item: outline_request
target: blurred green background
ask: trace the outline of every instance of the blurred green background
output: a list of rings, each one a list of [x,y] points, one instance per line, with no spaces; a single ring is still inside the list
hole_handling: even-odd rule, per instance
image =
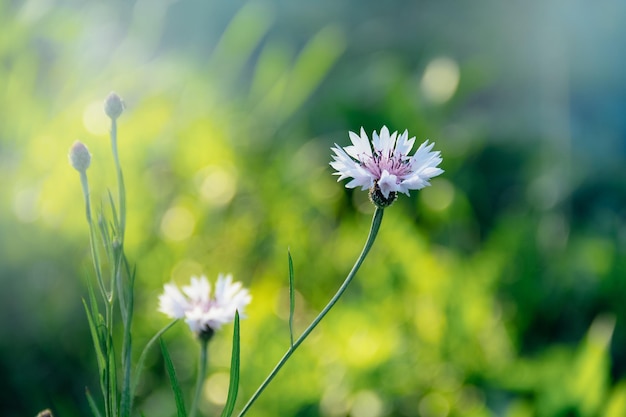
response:
[[[97,369],[81,300],[92,275],[78,174],[67,164],[67,150],[76,138],[86,143],[93,155],[90,177],[94,204],[104,200],[115,179],[102,101],[112,89],[124,97],[128,109],[119,121],[119,144],[128,193],[127,251],[138,272],[134,344],[136,352],[169,320],[155,309],[163,284],[171,280],[183,286],[192,274],[204,273],[213,281],[219,272],[229,272],[249,286],[254,298],[242,327],[242,405],[288,347],[287,249],[293,254],[298,292],[296,327],[300,333],[332,295],[358,255],[368,230],[372,211],[365,192],[348,190],[336,183],[329,166],[331,144],[348,145],[348,130],[390,128],[435,141],[446,171],[431,187],[400,200],[386,212],[378,241],[348,292],[250,411],[250,416],[423,416],[599,416],[626,416],[626,167],[626,77],[624,56],[626,3],[615,0],[591,3],[580,0],[478,1],[267,1],[143,0],[132,1],[0,0],[0,409],[3,417],[31,416],[49,406],[57,417],[89,415],[85,387],[98,394]],[[152,417],[176,415],[159,351],[153,351],[140,387],[137,409]],[[226,396],[232,325],[212,341],[203,415],[217,415]],[[165,335],[184,388],[191,395],[199,346],[181,323]]]

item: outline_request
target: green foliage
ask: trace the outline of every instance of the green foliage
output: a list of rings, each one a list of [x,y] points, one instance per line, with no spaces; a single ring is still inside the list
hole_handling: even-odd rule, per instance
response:
[[[237,311],[235,315],[232,346],[231,361],[228,394],[224,408],[220,417],[230,417],[234,412],[240,381],[240,333],[239,314]]]
[[[138,360],[134,371],[132,383],[130,393],[131,401],[136,392],[142,373],[144,369],[145,362],[147,355],[151,348],[157,340],[160,340],[164,333],[170,329],[175,323],[176,325],[177,320],[173,320],[173,321],[156,333],[145,346]]]
[[[182,392],[176,373],[172,360],[165,344],[162,338],[159,338],[160,345],[170,383],[174,395],[176,407],[178,417],[186,417],[187,415],[185,408],[184,402],[184,398]]]
[[[292,258],[290,253],[288,253],[288,259],[289,281],[289,322],[290,344],[292,348],[294,344],[293,323],[295,307],[295,287],[294,278],[293,263]]]
[[[378,129],[383,124],[438,143],[446,172],[429,187],[389,207],[376,244],[347,293],[255,405],[253,416],[300,415],[487,416],[626,415],[626,303],[623,208],[625,192],[621,118],[612,124],[605,118],[623,114],[618,97],[622,80],[599,47],[622,33],[602,4],[580,13],[602,42],[575,31],[547,5],[418,3],[338,3],[278,5],[273,3],[139,2],[83,3],[54,1],[0,3],[0,64],[2,123],[0,127],[0,306],[0,402],[5,417],[25,416],[50,406],[56,416],[99,415],[100,394],[85,398],[85,386],[98,387],[110,358],[104,308],[94,299],[109,284],[108,275],[94,282],[78,178],[67,162],[67,147],[79,137],[94,155],[89,172],[93,201],[115,201],[110,146],[101,100],[113,88],[125,96],[128,111],[117,120],[124,137],[118,143],[128,197],[124,250],[137,266],[132,350],[123,357],[139,358],[130,386],[137,396],[133,409],[150,417],[172,416],[171,396],[158,355],[144,346],[167,322],[155,309],[164,282],[186,282],[191,274],[229,272],[249,285],[254,298],[241,332],[240,398],[248,398],[288,347],[288,339],[304,330],[336,290],[358,254],[373,210],[364,193],[337,185],[328,168],[332,143],[348,144],[347,130]],[[226,329],[213,340],[203,413],[217,415],[226,403],[231,350]],[[462,74],[455,95],[440,104],[424,93],[423,75],[433,58],[449,54]],[[175,326],[167,336],[182,342],[170,346],[182,392],[193,390],[196,346],[184,326]],[[96,205],[110,220],[97,226],[103,236],[121,227],[115,204]],[[284,250],[289,246],[298,278],[295,288],[285,280]],[[585,82],[584,71],[602,61],[608,66]],[[101,258],[105,269],[115,264],[115,253]],[[571,36],[576,51],[557,43]],[[608,24],[594,26],[594,18],[607,15]],[[587,43],[601,55],[583,56]]]

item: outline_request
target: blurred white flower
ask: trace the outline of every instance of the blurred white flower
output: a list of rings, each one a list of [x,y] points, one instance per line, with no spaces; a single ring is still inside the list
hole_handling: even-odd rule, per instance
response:
[[[366,132],[361,127],[360,136],[353,132],[348,132],[353,145],[342,148],[336,144],[332,149],[335,154],[330,165],[337,171],[333,174],[339,176],[338,181],[348,178],[353,179],[345,185],[348,189],[361,186],[363,190],[370,189],[370,195],[373,201],[378,204],[377,197],[383,200],[383,206],[391,204],[395,199],[398,192],[409,194],[409,190],[418,190],[429,185],[429,179],[445,172],[437,166],[443,161],[439,151],[432,151],[434,143],[428,144],[428,140],[422,143],[413,156],[408,155],[412,148],[416,137],[408,138],[408,130],[398,136],[398,132],[390,133],[387,127],[383,126],[379,135],[375,130],[372,135],[372,146]]]
[[[204,335],[209,337],[224,324],[234,321],[236,311],[239,312],[240,317],[244,317],[244,308],[252,301],[248,290],[244,288],[240,282],[232,282],[232,275],[225,275],[220,274],[215,285],[215,293],[211,298],[211,287],[206,277],[191,277],[191,284],[182,288],[182,293],[175,284],[165,284],[163,293],[159,297],[159,310],[172,318],[184,319],[194,333],[200,336]]]

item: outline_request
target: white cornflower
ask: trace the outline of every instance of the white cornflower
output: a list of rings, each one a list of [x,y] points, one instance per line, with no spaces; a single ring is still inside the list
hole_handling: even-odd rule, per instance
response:
[[[431,152],[434,143],[428,144],[428,140],[422,143],[413,156],[408,155],[412,148],[416,137],[408,138],[408,129],[398,136],[398,132],[390,133],[387,127],[383,126],[379,135],[375,130],[372,135],[372,146],[365,131],[362,127],[359,135],[353,132],[348,132],[353,145],[342,148],[336,144],[332,149],[334,153],[333,160],[330,164],[336,171],[333,175],[339,175],[338,182],[348,177],[353,179],[346,184],[347,188],[361,187],[370,190],[370,197],[377,206],[383,208],[394,202],[398,192],[409,194],[409,190],[418,190],[430,185],[429,180],[445,171],[437,167],[443,161],[438,151]]]
[[[172,318],[180,319],[184,318],[191,330],[199,336],[208,338],[223,325],[234,320],[236,311],[239,312],[240,317],[244,317],[244,308],[252,301],[248,290],[244,288],[240,282],[232,282],[232,275],[225,275],[220,274],[215,285],[215,293],[211,298],[211,287],[206,277],[191,277],[191,284],[182,288],[182,293],[175,284],[165,284],[164,293],[159,296],[159,310]]]

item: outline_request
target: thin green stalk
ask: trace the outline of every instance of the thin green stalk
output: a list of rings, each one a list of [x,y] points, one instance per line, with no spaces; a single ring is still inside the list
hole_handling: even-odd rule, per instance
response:
[[[85,200],[86,218],[91,228],[92,220],[90,198],[90,194],[87,175],[85,171],[79,171],[80,176],[81,184],[84,200]]]
[[[320,313],[287,351],[271,372],[246,404],[238,416],[241,417],[245,415],[250,408],[299,346],[308,336],[336,303],[345,291],[357,272],[362,263],[366,257],[374,242],[381,224],[384,211],[382,208],[376,208],[367,240],[362,251],[349,274],[337,292]]]
[[[121,284],[121,270],[123,255],[126,219],[126,195],[123,174],[119,157],[117,142],[117,118],[111,118],[111,126],[110,135],[112,152],[116,171],[118,186],[118,197],[119,209],[117,212],[118,218],[115,224],[118,224],[117,237],[117,247],[113,248],[114,258],[114,272],[112,278],[117,283],[120,300],[120,306],[123,316],[126,316],[127,312],[126,300],[124,300]]]
[[[117,144],[117,123],[115,118],[112,118],[110,135],[111,139],[112,151],[116,168],[118,184],[118,193],[120,206],[119,211],[120,234],[119,239],[122,244],[124,239],[126,220],[126,195],[123,175],[119,158]]]
[[[114,258],[115,258],[113,278],[117,287],[119,304],[124,328],[122,354],[121,358],[123,375],[121,399],[121,416],[126,417],[130,416],[131,397],[132,393],[131,380],[131,327],[133,311],[133,300],[134,274],[128,271],[128,279],[126,291],[124,291],[124,285],[122,281],[123,269],[123,264],[125,264],[124,247],[124,243],[126,220],[126,196],[124,179],[117,146],[117,119],[112,116],[110,136],[112,152],[114,160],[118,184],[118,199],[119,205],[117,226],[119,226],[117,232],[118,236],[117,247],[113,248]]]
[[[206,373],[208,352],[208,338],[200,338],[200,358],[199,362],[197,379],[196,384],[196,389],[191,408],[190,412],[189,417],[195,417],[199,403],[201,395]]]
[[[107,338],[105,343],[106,349],[103,373],[101,377],[102,392],[105,406],[105,415],[109,417],[114,415],[113,405],[111,400],[113,396],[111,392],[114,382],[112,379],[110,352],[112,348],[111,343],[111,320],[109,295],[104,285],[99,255],[92,216],[88,179],[85,171],[80,171],[80,175],[82,190],[85,202],[86,218],[88,223],[90,236],[90,246],[94,268],[100,290],[105,303],[106,312],[105,315],[105,326],[108,331]]]
[[[120,298],[128,297],[126,316],[123,317],[124,331],[122,355],[122,363],[123,375],[120,411],[121,417],[130,417],[132,401],[131,398],[132,393],[131,380],[131,352],[132,346],[131,327],[133,315],[134,299],[133,289],[135,278],[135,272],[130,272],[125,257],[124,257],[127,275],[129,280],[127,294],[120,293]]]
[[[126,195],[123,174],[119,157],[117,142],[117,118],[111,118],[111,126],[110,135],[112,152],[114,160],[118,185],[118,194],[119,210],[114,212],[119,216],[115,223],[118,225],[116,247],[113,248],[114,260],[114,272],[112,278],[116,283],[118,289],[121,312],[125,323],[127,314],[127,301],[124,293],[121,280],[122,270],[122,263],[124,256],[124,243],[126,219]]]
[[[89,186],[86,171],[80,171],[80,177],[83,195],[85,203],[86,217],[88,223],[90,236],[90,247],[94,268],[98,283],[103,299],[106,300],[108,296],[102,276],[99,256],[96,241],[95,230],[92,219],[92,215]]]
[[[107,356],[106,364],[107,392],[105,401],[106,407],[106,415],[113,417],[117,415],[116,409],[117,385],[117,373],[115,363],[113,339],[113,304],[110,299],[105,306],[105,325],[107,330],[108,330],[106,346]],[[114,294],[112,290],[110,294]]]

